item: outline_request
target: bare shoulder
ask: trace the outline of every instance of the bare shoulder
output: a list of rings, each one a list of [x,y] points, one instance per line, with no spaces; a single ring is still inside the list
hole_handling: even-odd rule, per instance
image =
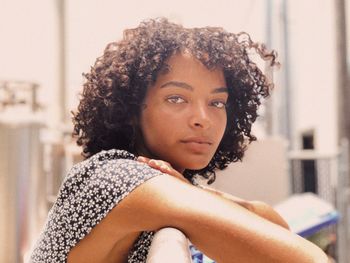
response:
[[[93,228],[92,231],[74,246],[69,253],[68,258],[68,262],[104,262],[111,260],[114,262],[125,262],[128,254],[134,243],[142,231],[152,230],[156,230],[165,226],[174,226],[177,220],[173,217],[179,213],[181,209],[180,199],[186,200],[185,195],[182,199],[178,197],[191,191],[192,186],[175,179],[168,175],[164,174],[149,179],[145,181],[130,192],[102,219],[100,223]],[[174,193],[177,191],[180,195]]]
[[[308,241],[290,232],[286,229],[251,212],[239,205],[191,185],[187,184],[168,175],[153,178],[136,188],[113,212],[118,220],[122,220],[130,231],[145,230],[156,230],[160,228],[170,226],[181,230],[195,245],[209,256],[219,262],[232,262],[233,256],[237,262],[256,262],[257,258],[262,262],[318,262],[326,262],[325,254],[317,247]]]
[[[127,229],[132,232],[135,231],[154,231],[166,226],[181,227],[181,224],[187,216],[193,217],[196,213],[194,208],[196,201],[200,202],[198,194],[202,191],[194,186],[185,183],[166,174],[162,174],[161,176],[154,177],[139,186],[120,202],[111,212],[111,216]]]
[[[101,236],[110,236],[110,242],[109,251],[105,251],[106,255],[111,253],[119,241],[133,233],[141,231],[154,230],[170,226],[180,230],[201,250],[210,257],[219,262],[232,262],[233,257],[237,262],[256,262],[257,256],[261,262],[319,262],[324,262],[325,255],[313,244],[291,233],[287,230],[258,216],[244,208],[218,196],[181,181],[168,175],[164,174],[152,178],[141,184],[131,192],[117,205],[110,212],[100,225],[99,232],[95,232],[95,242]],[[107,244],[104,240],[104,250]]]

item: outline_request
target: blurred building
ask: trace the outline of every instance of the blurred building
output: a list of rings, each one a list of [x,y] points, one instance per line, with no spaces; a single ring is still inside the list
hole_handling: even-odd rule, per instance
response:
[[[260,199],[273,203],[283,199],[298,188],[290,177],[294,174],[302,174],[301,191],[320,191],[320,178],[327,179],[333,192],[338,185],[339,157],[338,93],[339,65],[337,58],[337,23],[336,2],[331,0],[264,0],[221,0],[209,2],[196,1],[162,1],[158,0],[140,1],[133,0],[124,2],[116,1],[77,0],[73,1],[55,0],[40,0],[34,1],[2,0],[0,12],[0,81],[35,83],[40,87],[37,93],[37,103],[43,106],[39,132],[31,123],[30,128],[38,132],[38,137],[23,136],[31,133],[24,129],[22,134],[23,142],[18,140],[11,152],[23,152],[23,162],[15,163],[12,158],[1,167],[11,164],[23,169],[33,162],[25,154],[24,145],[28,144],[27,153],[42,154],[36,162],[41,172],[20,174],[26,179],[34,177],[37,183],[33,189],[42,189],[38,182],[46,182],[42,188],[45,195],[45,205],[38,203],[42,210],[48,208],[66,171],[79,157],[79,149],[73,146],[69,136],[71,128],[69,112],[76,107],[83,80],[82,73],[87,72],[97,57],[101,55],[107,43],[121,38],[123,29],[137,26],[143,19],[164,16],[187,27],[204,26],[221,26],[232,32],[247,31],[254,41],[265,42],[267,46],[278,51],[281,69],[267,74],[275,80],[275,89],[261,111],[262,117],[254,128],[261,142],[251,146],[252,155],[249,151],[243,164],[231,165],[223,174],[225,185],[218,175],[217,187],[235,193],[239,190],[243,197]],[[9,139],[3,139],[10,135],[8,122],[2,121],[1,125],[0,156],[7,156]],[[4,89],[0,89],[0,100],[6,108],[0,106],[0,119],[13,119],[7,112],[12,97],[6,97]],[[5,230],[10,223],[19,227],[21,216],[17,210],[0,227]],[[252,185],[258,182],[266,188],[275,185],[268,191],[251,190]],[[22,241],[18,239],[11,244],[13,250],[21,251]],[[329,164],[323,166],[316,160],[327,155]],[[4,182],[10,178],[8,172],[1,172],[0,179]],[[10,198],[3,195],[0,202],[8,206]],[[5,258],[6,251],[0,249],[0,261]],[[347,0],[345,10],[350,14],[350,4]],[[38,227],[31,224],[33,236]],[[5,239],[0,239],[0,247],[4,248]],[[20,262],[23,254],[17,254],[16,261]],[[305,156],[305,150],[311,152],[312,158]],[[292,160],[297,163],[296,170],[292,169]],[[256,174],[264,176],[255,181]],[[12,193],[23,201],[19,193]],[[272,155],[263,155],[266,150]],[[234,187],[239,180],[239,189]],[[24,127],[19,121],[17,127]],[[28,142],[37,143],[35,147]]]

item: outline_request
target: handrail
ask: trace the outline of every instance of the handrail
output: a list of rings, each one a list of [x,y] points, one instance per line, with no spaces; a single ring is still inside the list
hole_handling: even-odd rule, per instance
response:
[[[146,263],[158,263],[171,262],[192,263],[191,255],[189,249],[189,243],[187,238],[180,230],[173,228],[168,227],[160,230],[156,233],[154,237],[147,257]]]

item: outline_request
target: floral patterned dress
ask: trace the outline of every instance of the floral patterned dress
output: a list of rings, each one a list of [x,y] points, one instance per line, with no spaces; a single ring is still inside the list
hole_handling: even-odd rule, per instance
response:
[[[138,186],[151,178],[163,174],[159,171],[151,168],[146,164],[135,161],[136,157],[127,151],[119,150],[111,150],[98,153],[73,167],[63,182],[56,201],[50,211],[44,228],[31,253],[30,262],[36,263],[41,262],[66,262],[69,251],[82,239],[125,197]],[[142,232],[134,244],[128,256],[128,263],[138,262],[136,263],[145,262],[154,232]]]

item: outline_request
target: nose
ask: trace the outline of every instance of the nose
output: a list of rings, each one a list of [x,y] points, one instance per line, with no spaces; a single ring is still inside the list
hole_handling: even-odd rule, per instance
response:
[[[193,128],[199,128],[208,129],[211,125],[211,121],[209,113],[207,108],[206,105],[196,104],[198,105],[194,105],[191,110],[190,125]]]

